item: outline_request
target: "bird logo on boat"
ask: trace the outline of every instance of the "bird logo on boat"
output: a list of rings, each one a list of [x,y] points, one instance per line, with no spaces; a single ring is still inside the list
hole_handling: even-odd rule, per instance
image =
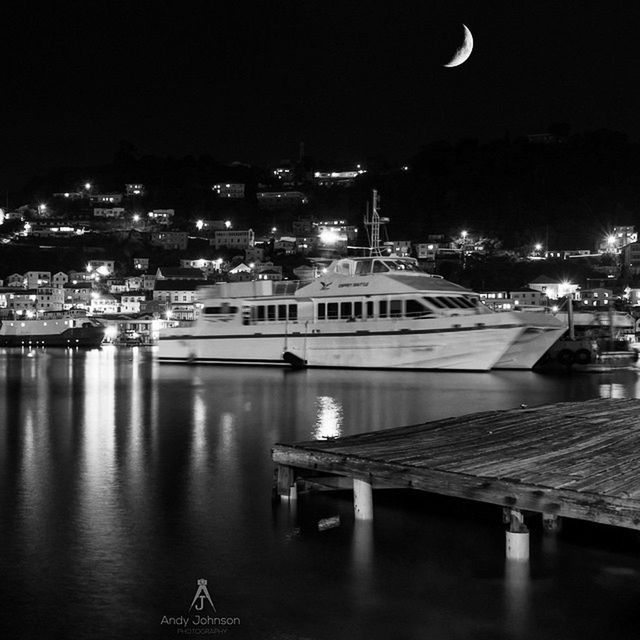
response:
[[[331,284],[331,282],[327,283],[321,281],[320,283],[323,291],[329,288]]]

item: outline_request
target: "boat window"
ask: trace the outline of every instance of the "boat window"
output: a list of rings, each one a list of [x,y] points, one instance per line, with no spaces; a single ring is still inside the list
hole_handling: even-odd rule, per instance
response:
[[[402,317],[403,313],[403,301],[400,299],[390,300],[390,317]]]
[[[371,261],[360,261],[356,263],[355,274],[358,275],[362,275],[371,273]]]
[[[462,301],[462,299],[457,297],[450,297],[446,298],[446,300],[457,308],[468,308]]]
[[[354,305],[354,316],[357,318],[362,318],[362,306],[363,308],[362,302],[355,302]]]
[[[429,303],[436,307],[440,309],[446,308],[446,306],[441,302],[437,299],[433,297],[425,297],[424,299]]]
[[[338,319],[338,303],[328,303],[327,306],[327,318],[331,320],[332,319]]]
[[[341,303],[340,304],[340,314],[341,318],[346,319],[350,318],[352,315],[352,303],[350,302],[343,302]]]
[[[235,314],[237,311],[237,307],[231,307],[226,303],[219,307],[204,307],[203,312],[206,315]]]
[[[457,306],[459,305],[454,304],[451,299],[443,296],[438,296],[434,299],[436,299],[443,303],[446,307],[454,309],[461,308]]]
[[[260,321],[264,321],[265,319],[265,306],[258,306],[257,309],[257,320]]]
[[[286,321],[287,317],[287,305],[285,304],[282,304],[278,305],[278,320],[282,321]]]
[[[276,306],[274,305],[268,305],[267,308],[267,318],[270,322],[271,321],[275,320],[276,316]]]
[[[383,300],[382,300],[380,301],[379,302],[379,317],[384,318],[386,318],[388,314],[388,305],[387,301]]]
[[[416,317],[429,314],[430,312],[419,300],[413,299],[407,299],[406,302],[406,306],[405,315],[408,317]]]
[[[323,321],[326,317],[326,304],[324,303],[319,303],[317,309],[318,309],[317,314],[318,319]]]
[[[366,303],[367,317],[372,319],[375,315],[374,310],[374,302],[372,301],[367,301]]]
[[[373,273],[378,273],[387,272],[390,270],[389,269],[383,262],[379,260],[375,260],[373,263],[373,267],[372,269]]]
[[[288,318],[290,321],[297,320],[297,305],[295,304],[289,304],[288,307]]]
[[[467,298],[465,297],[458,297],[454,299],[465,308],[475,308],[475,304]]]

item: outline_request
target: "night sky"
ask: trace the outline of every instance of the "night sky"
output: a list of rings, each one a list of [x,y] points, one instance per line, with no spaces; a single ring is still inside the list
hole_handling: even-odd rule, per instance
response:
[[[640,3],[548,1],[384,2],[257,2],[54,2],[2,9],[2,35],[6,75],[2,84],[3,121],[0,189],[18,189],[33,175],[61,165],[84,165],[109,162],[122,139],[133,142],[143,154],[167,155],[208,154],[219,160],[270,163],[297,157],[300,140],[314,159],[366,161],[367,157],[382,155],[400,163],[432,140],[474,137],[483,140],[545,131],[550,122],[569,122],[573,132],[603,128],[626,131],[634,141],[640,136],[640,55],[636,42],[640,19]],[[456,68],[443,68],[462,39],[462,22],[474,33],[474,51],[466,63]]]

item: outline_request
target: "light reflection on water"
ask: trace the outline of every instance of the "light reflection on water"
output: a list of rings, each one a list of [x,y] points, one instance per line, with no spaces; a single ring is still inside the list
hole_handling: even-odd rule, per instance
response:
[[[341,433],[343,414],[341,405],[332,397],[328,396],[321,396],[316,399],[317,413],[317,417],[315,423],[315,428],[312,435],[313,439],[319,440],[323,439],[340,437]]]
[[[18,351],[0,351],[0,576],[0,636],[5,637],[43,637],[40,620],[49,620],[50,637],[135,638],[175,636],[158,626],[163,615],[185,615],[198,577],[206,577],[220,614],[241,616],[244,627],[228,637],[268,638],[425,637],[525,637],[534,628],[538,639],[555,638],[560,627],[564,638],[603,637],[615,615],[621,637],[640,623],[637,611],[639,560],[616,542],[615,551],[532,535],[532,564],[525,570],[505,564],[499,513],[494,520],[406,499],[405,494],[376,498],[376,522],[353,524],[350,497],[332,495],[299,499],[299,509],[270,507],[272,468],[270,450],[275,442],[333,437],[479,411],[597,397],[640,397],[639,379],[635,371],[582,376],[541,376],[528,372],[477,374],[323,371],[158,366],[147,351],[107,348],[97,351],[34,350],[30,358]],[[317,519],[339,513],[343,524],[334,530],[318,534]]]

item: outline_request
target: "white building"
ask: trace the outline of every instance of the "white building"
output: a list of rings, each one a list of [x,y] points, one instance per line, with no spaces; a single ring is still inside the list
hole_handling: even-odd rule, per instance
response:
[[[224,230],[216,230],[214,235],[213,246],[217,249],[224,247],[239,249],[245,249],[254,245],[255,241],[255,235],[253,229],[243,230],[226,229]]]
[[[58,272],[52,275],[52,287],[63,288],[67,284],[69,280],[69,276],[63,272]]]
[[[167,225],[171,224],[175,213],[175,209],[155,209],[148,213],[149,220],[157,224],[162,224]]]
[[[101,275],[107,276],[108,275],[112,275],[115,271],[115,260],[98,260],[94,259],[88,261],[87,266],[87,272],[90,274],[96,272]]]

